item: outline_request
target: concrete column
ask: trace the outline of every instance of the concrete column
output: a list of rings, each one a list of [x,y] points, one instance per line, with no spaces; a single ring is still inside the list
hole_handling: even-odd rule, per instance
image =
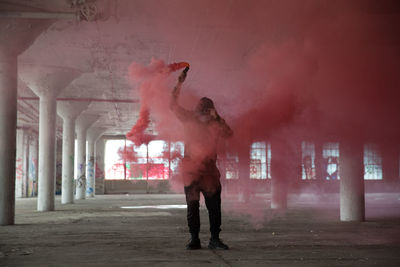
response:
[[[294,176],[296,179],[296,163],[293,158],[293,154],[290,147],[286,142],[286,141],[279,138],[271,140],[271,208],[276,209],[285,210],[287,207],[288,182],[290,178]]]
[[[240,202],[248,202],[250,199],[250,146],[251,146],[248,142],[246,145],[241,148],[239,154],[238,153],[239,159],[239,193],[238,197]]]
[[[86,159],[87,163],[86,167],[87,181],[86,193],[86,197],[94,197],[95,195],[95,172],[96,166],[95,149],[95,145],[98,139],[103,133],[106,130],[102,128],[94,128],[92,127],[88,130],[87,135],[87,155]]]
[[[78,126],[76,131],[77,135],[77,164],[78,168],[77,169],[77,173],[76,178],[77,176],[76,185],[76,193],[75,198],[78,199],[85,199],[86,177],[86,168],[85,170],[86,164],[86,129],[83,129],[79,127]]]
[[[28,179],[29,173],[29,139],[30,133],[28,129],[20,128],[17,130],[16,147],[16,173],[15,192],[15,196],[20,198],[28,196],[29,178]]]
[[[40,107],[39,130],[39,170],[38,193],[38,200],[37,207],[38,211],[50,211],[54,210],[55,181],[56,163],[55,153],[56,151],[56,139],[55,135],[56,131],[56,99],[54,94],[40,96]]]
[[[45,22],[39,21],[7,19],[0,19],[0,116],[0,211],[0,225],[7,225],[14,224],[15,204],[15,172],[17,111],[17,56],[25,50],[43,30],[49,26],[51,22],[47,19]]]
[[[340,145],[340,221],[365,221],[365,210],[364,187],[364,176],[363,153],[363,144],[360,142],[351,142],[341,142]]]
[[[28,193],[29,189],[29,152],[30,146],[29,148],[30,131],[26,130],[24,130],[24,136],[23,143],[24,147],[23,164],[24,171],[23,182],[23,189],[22,187],[23,193],[23,197],[29,197]]]
[[[17,56],[5,57],[0,54],[0,139],[0,220],[0,225],[9,225],[14,224],[15,204],[15,189],[16,141],[17,107]]]
[[[95,194],[104,194],[104,183],[105,175],[104,164],[105,164],[104,160],[105,148],[105,144],[106,140],[103,138],[99,138],[95,146]]]
[[[62,152],[63,150],[62,163],[62,178],[61,201],[62,204],[68,204],[73,203],[74,197],[74,160],[75,138],[75,124],[77,116],[89,105],[89,102],[77,102],[73,103],[65,102],[59,102],[58,105],[58,113],[63,119],[63,145]]]
[[[49,211],[54,210],[56,170],[56,130],[57,108],[56,97],[62,89],[66,88],[69,83],[74,79],[80,75],[80,71],[74,69],[59,67],[48,67],[23,63],[20,69],[20,77],[33,92],[39,96],[40,100],[39,131],[39,166],[38,171],[39,175],[38,192],[38,198],[37,209],[40,211]]]
[[[56,180],[55,187],[55,194],[57,195],[61,195],[62,179],[62,155],[63,157],[62,150],[62,145],[63,141],[62,138],[57,138],[56,141],[56,154],[55,152],[56,158],[56,172],[55,176]]]
[[[24,131],[22,128],[18,129],[17,128],[16,143],[16,172],[15,177],[16,175],[15,188],[15,196],[19,198],[23,197],[24,195],[24,179],[26,171],[25,166],[24,149],[25,151],[24,140]]]
[[[76,190],[76,194],[75,199],[85,199],[87,178],[86,180],[86,143],[87,131],[90,126],[99,118],[98,116],[81,114],[78,118],[76,122],[77,144],[77,167],[78,165],[77,171]]]
[[[28,178],[29,183],[28,192],[28,196],[33,197],[37,195],[37,178],[38,172],[37,174],[38,164],[38,143],[37,136],[33,134],[30,135],[29,144],[29,157]]]
[[[75,120],[67,117],[68,118],[63,118],[63,147],[62,170],[62,192],[61,203],[66,204],[73,203],[73,186],[74,156],[74,152],[75,130]]]
[[[86,193],[86,197],[94,197],[95,179],[95,161],[94,150],[95,142],[92,138],[88,138],[87,141],[87,150],[86,161],[87,163],[86,168],[87,180]]]

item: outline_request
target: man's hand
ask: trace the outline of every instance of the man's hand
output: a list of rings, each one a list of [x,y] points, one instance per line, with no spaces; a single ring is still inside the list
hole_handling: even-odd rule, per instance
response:
[[[222,119],[217,112],[215,108],[211,108],[209,111],[209,113],[212,118],[217,121],[221,121]]]

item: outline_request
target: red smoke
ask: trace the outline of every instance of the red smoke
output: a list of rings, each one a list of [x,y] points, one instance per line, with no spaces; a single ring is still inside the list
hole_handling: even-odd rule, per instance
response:
[[[147,108],[143,106],[142,107],[139,113],[139,117],[136,123],[132,128],[126,135],[127,139],[132,141],[136,146],[139,146],[143,144],[148,144],[151,140],[151,136],[145,133],[146,128],[147,129],[150,122],[150,114],[148,108]]]
[[[400,77],[398,73],[400,68],[400,17],[398,1],[333,1],[317,0],[295,1],[288,0],[276,1],[222,1],[176,1],[165,3],[162,9],[152,11],[161,23],[154,27],[173,48],[173,58],[186,58],[193,66],[182,89],[181,103],[192,109],[184,98],[196,91],[196,97],[207,96],[214,100],[218,112],[234,129],[234,138],[227,146],[229,151],[247,157],[249,147],[253,141],[269,141],[279,139],[298,153],[301,148],[301,141],[320,142],[361,141],[381,144],[388,143],[397,146],[400,135]],[[162,61],[152,61],[148,67],[141,67],[141,77],[152,76],[152,81],[142,85],[144,102],[151,101],[151,113],[154,117],[158,133],[163,137],[180,139],[181,126],[168,109],[170,93],[176,81],[169,82],[167,69],[164,74],[154,73],[157,68],[166,66]],[[250,188],[251,182],[248,175],[241,186]],[[272,146],[272,158],[279,154],[279,148]],[[295,159],[296,164],[301,164],[301,159]],[[300,178],[292,176],[292,181]]]
[[[168,147],[165,147],[162,153],[162,158],[167,159],[169,159],[171,161],[179,160],[182,159],[182,152],[180,151],[170,151]]]
[[[174,63],[167,65],[162,61],[152,60],[151,64],[147,67],[141,66],[135,63],[131,64],[131,76],[134,81],[141,83],[140,88],[140,94],[141,96],[140,101],[141,109],[139,113],[139,117],[136,123],[132,128],[131,131],[126,134],[127,139],[131,140],[137,147],[143,144],[148,144],[152,139],[151,135],[145,133],[145,132],[149,125],[150,121],[150,111],[154,106],[157,111],[157,107],[155,99],[160,99],[160,97],[165,95],[166,91],[169,93],[166,88],[166,80],[169,73],[173,72],[186,67],[190,67],[189,63],[183,62]],[[169,98],[162,100],[168,102]]]
[[[118,155],[119,155],[121,159],[124,159],[124,162],[137,162],[137,156],[133,146],[123,146],[125,147],[121,147],[118,151]]]

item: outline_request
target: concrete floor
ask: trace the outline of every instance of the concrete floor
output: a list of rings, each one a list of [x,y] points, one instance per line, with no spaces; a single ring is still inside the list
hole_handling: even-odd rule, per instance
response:
[[[249,204],[234,203],[235,196],[224,196],[223,201],[224,209],[222,238],[232,248],[227,251],[212,251],[206,248],[208,239],[208,218],[203,204],[201,213],[202,225],[201,237],[203,249],[196,251],[186,251],[184,248],[188,238],[185,215],[186,210],[181,208],[161,209],[152,208],[130,209],[122,209],[121,206],[130,206],[184,204],[184,195],[106,195],[83,201],[79,201],[73,205],[61,205],[58,197],[55,212],[35,212],[36,199],[18,199],[16,205],[16,225],[0,227],[0,266],[276,266],[400,266],[400,194],[366,194],[367,221],[362,223],[339,223],[339,200],[336,194],[315,197],[309,194],[290,196],[288,212],[278,213],[266,208],[269,202],[269,195],[259,195],[253,198]]]

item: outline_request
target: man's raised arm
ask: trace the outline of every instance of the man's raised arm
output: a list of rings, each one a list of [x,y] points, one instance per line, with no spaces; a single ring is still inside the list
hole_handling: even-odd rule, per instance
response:
[[[187,119],[190,115],[190,112],[185,109],[179,105],[178,100],[183,82],[185,81],[187,74],[188,69],[190,68],[186,67],[179,76],[177,85],[174,88],[171,95],[170,104],[170,108],[175,114],[179,120],[183,121]]]

